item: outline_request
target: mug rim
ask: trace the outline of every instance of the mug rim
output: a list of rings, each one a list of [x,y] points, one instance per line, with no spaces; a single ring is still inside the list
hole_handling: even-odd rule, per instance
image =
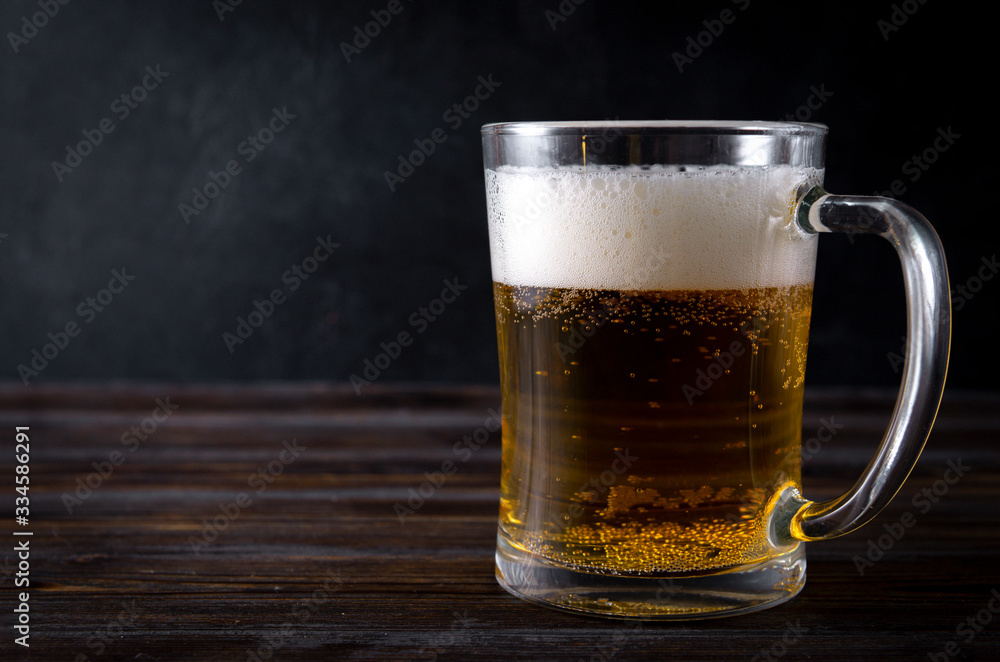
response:
[[[625,130],[633,134],[654,135],[663,134],[742,135],[800,135],[822,137],[829,131],[826,125],[818,123],[795,122],[720,120],[598,120],[594,121],[521,121],[489,123],[481,127],[481,135],[515,135],[534,136],[583,134],[616,130]]]

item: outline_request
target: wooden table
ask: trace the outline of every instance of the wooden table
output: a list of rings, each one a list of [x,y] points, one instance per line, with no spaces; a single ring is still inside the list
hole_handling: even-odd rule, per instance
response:
[[[948,394],[925,454],[892,506],[867,528],[833,541],[809,544],[808,586],[797,598],[777,607],[741,617],[675,624],[623,622],[565,614],[531,605],[506,594],[493,578],[499,467],[499,434],[472,454],[456,454],[452,445],[485,423],[498,401],[497,390],[485,387],[375,386],[358,396],[349,388],[314,385],[242,387],[136,386],[1,388],[3,517],[5,536],[1,660],[435,660],[722,660],[1000,659],[1000,516],[997,505],[1000,488],[1000,395]],[[865,465],[891,412],[893,393],[810,390],[807,395],[804,440],[832,419],[843,428],[805,464],[805,492],[816,500],[846,489]],[[29,427],[30,522],[19,527],[14,514],[15,427]],[[395,508],[449,459],[458,469],[402,519]],[[21,591],[28,591],[30,649],[14,644]],[[26,575],[12,548],[30,540]],[[889,534],[901,520],[913,524],[897,540]],[[24,577],[31,586],[13,589],[13,581]]]

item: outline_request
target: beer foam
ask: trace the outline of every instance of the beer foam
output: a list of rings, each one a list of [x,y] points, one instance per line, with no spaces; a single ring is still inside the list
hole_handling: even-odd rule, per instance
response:
[[[734,289],[810,284],[814,274],[817,237],[801,230],[791,216],[799,188],[821,182],[820,170],[787,166],[749,167],[632,167],[555,169],[505,167],[486,171],[493,281],[520,286],[629,290]]]

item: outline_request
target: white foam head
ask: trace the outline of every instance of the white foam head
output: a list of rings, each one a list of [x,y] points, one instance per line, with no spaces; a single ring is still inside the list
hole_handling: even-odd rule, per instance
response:
[[[739,289],[812,283],[815,265],[816,236],[804,233],[790,217],[796,193],[803,184],[821,182],[821,171],[789,166],[664,168],[626,168],[548,169],[504,167],[486,173],[493,280],[511,285],[623,290]]]

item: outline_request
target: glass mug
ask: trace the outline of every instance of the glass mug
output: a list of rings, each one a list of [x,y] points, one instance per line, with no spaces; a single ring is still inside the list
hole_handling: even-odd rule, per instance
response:
[[[921,453],[942,397],[950,339],[950,299],[944,255],[936,233],[920,213],[893,199],[831,195],[822,189],[826,127],[818,124],[750,122],[615,121],[489,124],[482,129],[502,395],[502,469],[496,576],[505,590],[535,603],[593,615],[666,620],[727,616],[776,605],[796,595],[805,584],[804,543],[844,535],[871,520],[897,492]],[[902,260],[908,304],[908,341],[900,395],[883,441],[858,483],[835,500],[817,504],[800,496],[802,398],[817,240],[819,232],[874,233],[891,241]]]

